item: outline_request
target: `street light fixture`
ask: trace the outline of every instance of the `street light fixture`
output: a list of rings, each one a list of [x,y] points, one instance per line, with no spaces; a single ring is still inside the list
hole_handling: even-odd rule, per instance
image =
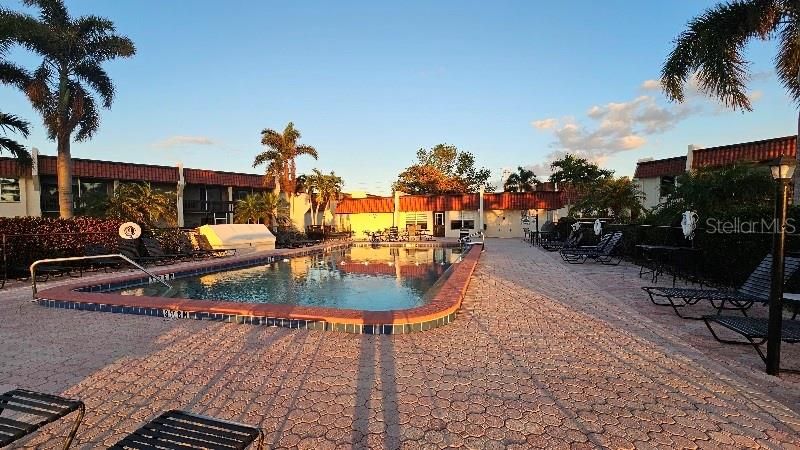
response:
[[[786,213],[789,183],[793,176],[797,162],[795,158],[783,156],[768,163],[776,186],[773,243],[772,253],[773,257],[769,309],[766,370],[768,374],[777,376],[780,372],[780,351],[783,316],[783,282],[784,268]]]

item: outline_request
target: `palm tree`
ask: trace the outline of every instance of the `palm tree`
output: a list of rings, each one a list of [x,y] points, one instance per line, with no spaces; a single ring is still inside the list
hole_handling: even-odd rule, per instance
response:
[[[142,183],[132,183],[119,185],[112,196],[108,200],[107,216],[121,220],[137,222],[151,228],[162,226],[177,226],[177,211],[175,194],[159,191],[153,188],[149,183]]]
[[[95,94],[100,97],[102,107],[111,108],[114,95],[114,85],[101,64],[106,61],[135,55],[135,46],[129,38],[115,34],[115,26],[110,20],[95,16],[70,17],[63,0],[23,0],[24,5],[38,7],[39,18],[23,13],[0,9],[0,29],[8,31],[8,41],[19,44],[44,58],[41,64],[33,73],[32,78],[26,87],[26,93],[33,106],[41,115],[50,139],[56,141],[58,155],[57,170],[60,216],[66,218],[73,216],[71,145],[73,132],[78,142],[90,139],[99,128],[100,118]]]
[[[680,102],[684,100],[684,86],[694,73],[699,89],[719,99],[726,105],[735,109],[752,110],[751,101],[746,91],[746,83],[748,79],[748,63],[741,54],[752,39],[767,40],[778,37],[778,53],[775,59],[776,69],[779,78],[795,101],[800,101],[800,82],[798,70],[800,62],[800,4],[790,0],[740,0],[713,6],[689,22],[687,28],[675,41],[675,47],[662,67],[661,82],[668,99]]]
[[[251,194],[236,202],[235,222],[244,223],[252,222],[257,223],[262,220],[267,226],[272,227],[277,224],[282,225],[287,219],[286,202],[281,199],[274,193],[267,192],[265,193],[257,193]]]
[[[312,225],[316,225],[316,220],[319,214],[320,209],[325,210],[329,203],[337,198],[342,191],[343,180],[332,171],[328,176],[317,169],[313,169],[312,174],[305,176],[306,182],[305,184],[306,192],[310,197],[317,196],[312,203]]]
[[[306,154],[318,160],[318,153],[314,147],[307,145],[298,145],[297,142],[301,136],[300,131],[295,128],[293,123],[289,122],[282,133],[269,129],[264,129],[261,133],[262,137],[261,144],[269,148],[254,158],[253,168],[263,164],[268,164],[264,176],[273,178],[275,183],[275,193],[280,194],[282,186],[290,194],[295,194],[296,178],[295,158]]]
[[[17,158],[21,164],[29,166],[32,161],[30,153],[20,144],[14,140],[4,136],[0,136],[0,152],[7,152]],[[13,115],[0,112],[0,128],[4,133],[12,131],[25,137],[29,136],[29,124],[25,121]]]
[[[517,192],[531,192],[536,189],[536,185],[539,181],[533,171],[519,166],[517,172],[509,175],[504,184],[504,191]]]

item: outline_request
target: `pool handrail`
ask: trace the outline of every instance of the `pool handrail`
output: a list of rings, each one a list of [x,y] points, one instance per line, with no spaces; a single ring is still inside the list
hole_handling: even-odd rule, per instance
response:
[[[124,260],[149,276],[154,280],[159,282],[168,288],[172,288],[173,287],[160,277],[152,273],[140,265],[129,258],[121,254],[107,254],[103,255],[96,255],[86,256],[68,257],[44,259],[35,261],[31,264],[30,269],[32,284],[32,296],[35,301],[37,293],[36,277],[35,273],[36,267],[40,264],[55,262],[74,261],[97,259],[120,258]]]

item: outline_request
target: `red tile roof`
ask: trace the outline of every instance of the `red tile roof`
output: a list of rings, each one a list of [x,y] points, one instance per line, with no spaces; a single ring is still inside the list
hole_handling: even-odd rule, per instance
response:
[[[178,183],[179,173],[177,167],[73,158],[73,175],[79,177],[133,181],[144,181],[154,183]],[[184,172],[185,182],[193,184],[204,184],[239,187],[261,188],[265,187],[263,175],[216,171],[185,168]],[[16,160],[12,158],[0,157],[0,176],[11,177],[19,177],[31,173],[29,169],[21,170]],[[57,175],[57,160],[55,156],[39,155],[39,174],[44,175]],[[273,183],[269,183],[266,187],[271,188]]]
[[[685,156],[638,162],[635,172],[634,177],[638,179],[645,178],[652,178],[664,176],[674,176],[682,174],[686,171],[686,166],[687,156]]]
[[[336,204],[336,213],[341,214],[374,213],[392,213],[394,209],[393,197],[370,197],[368,198],[345,198]]]
[[[185,182],[193,184],[203,184],[229,186],[239,187],[262,188],[266,187],[271,188],[274,183],[267,179],[262,175],[215,171],[185,168],[184,173]]]
[[[796,157],[796,135],[758,141],[706,148],[695,150],[693,154],[692,169],[707,167],[730,165],[739,162],[758,162],[778,158],[782,156]]]
[[[551,210],[559,209],[564,206],[565,193],[561,191],[539,191],[527,193],[513,193],[509,192],[484,194],[484,209],[509,210],[544,209]],[[479,193],[452,195],[405,195],[400,197],[399,210],[404,212],[425,211],[448,211],[479,210]],[[394,210],[392,197],[381,197],[379,198],[345,198],[336,205],[336,214],[377,213],[390,213]]]

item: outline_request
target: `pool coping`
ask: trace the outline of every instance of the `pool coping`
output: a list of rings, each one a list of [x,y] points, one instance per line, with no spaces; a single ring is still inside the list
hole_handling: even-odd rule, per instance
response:
[[[370,334],[401,334],[427,330],[451,323],[455,318],[482,251],[482,245],[473,245],[463,257],[451,267],[451,272],[429,303],[418,307],[404,310],[370,311],[270,304],[253,304],[234,302],[123,295],[98,291],[119,284],[141,284],[143,280],[156,281],[140,274],[114,276],[94,282],[78,282],[63,286],[45,289],[37,293],[35,302],[46,307],[142,315],[159,317],[222,321],[249,324]],[[322,253],[357,244],[348,242],[338,244],[295,249],[285,249],[268,254],[236,256],[195,263],[189,266],[151,270],[155,275],[167,280],[179,275],[188,276],[269,263],[279,258],[304,256],[309,254]],[[448,247],[447,243],[432,245],[427,242],[419,247]],[[407,243],[407,247],[418,247]]]

